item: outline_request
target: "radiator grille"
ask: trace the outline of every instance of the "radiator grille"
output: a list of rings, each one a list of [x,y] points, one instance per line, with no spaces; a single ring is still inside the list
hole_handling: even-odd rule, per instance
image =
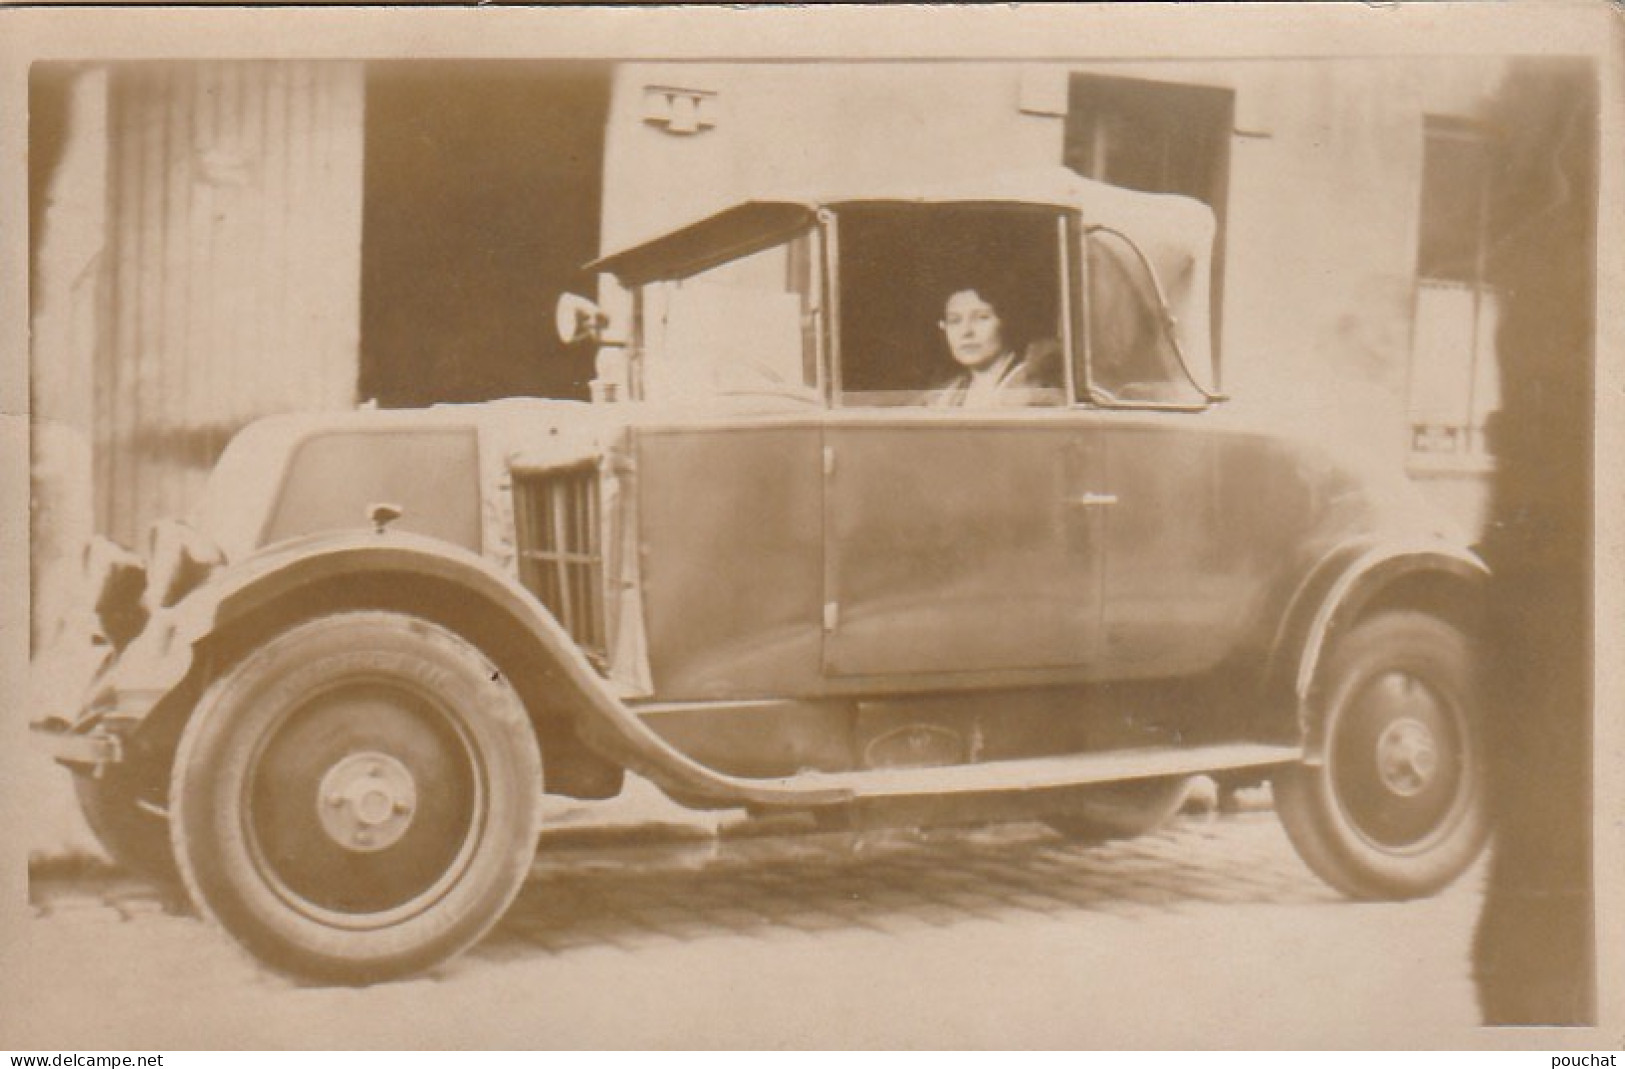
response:
[[[520,581],[543,602],[586,654],[602,669],[606,661],[603,563],[598,476],[594,463],[535,474],[514,475],[515,521]]]

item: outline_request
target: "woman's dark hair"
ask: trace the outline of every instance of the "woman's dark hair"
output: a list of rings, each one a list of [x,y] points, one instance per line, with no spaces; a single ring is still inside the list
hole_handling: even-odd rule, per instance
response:
[[[953,294],[969,291],[991,306],[1000,319],[1002,336],[1006,347],[1018,353],[1022,352],[1035,335],[1034,314],[1031,300],[1017,280],[1006,275],[967,275],[953,278],[943,291],[938,307],[939,314]]]

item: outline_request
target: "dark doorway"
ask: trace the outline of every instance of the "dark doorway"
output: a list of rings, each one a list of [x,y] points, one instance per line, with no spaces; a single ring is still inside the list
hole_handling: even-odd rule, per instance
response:
[[[611,69],[604,63],[404,62],[375,64],[368,71],[363,237],[360,396],[390,408],[523,395],[585,399],[593,372],[591,347],[565,348],[554,335],[553,308],[559,292],[591,284],[578,269],[598,253],[604,136]]]

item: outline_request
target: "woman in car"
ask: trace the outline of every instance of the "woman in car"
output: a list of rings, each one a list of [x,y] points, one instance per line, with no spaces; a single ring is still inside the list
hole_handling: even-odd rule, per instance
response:
[[[995,284],[982,280],[955,287],[948,296],[940,326],[950,352],[960,369],[950,381],[931,393],[931,407],[998,408],[1061,403],[1057,364],[1058,348],[1053,341],[1032,341],[1027,335],[1016,299]]]

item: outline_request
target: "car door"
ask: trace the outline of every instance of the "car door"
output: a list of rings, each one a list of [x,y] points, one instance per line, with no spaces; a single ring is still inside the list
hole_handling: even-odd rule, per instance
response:
[[[1108,491],[1113,501],[1106,520],[1106,552],[1111,562],[1104,583],[1102,670],[1114,678],[1163,677],[1192,673],[1211,667],[1228,648],[1230,637],[1238,628],[1235,560],[1229,559],[1228,520],[1220,515],[1217,474],[1222,453],[1220,441],[1193,424],[1200,420],[1193,412],[1101,412],[1101,432],[1105,447]]]
[[[1164,285],[1154,275],[1150,256],[1116,230],[1086,233],[1084,247],[1088,316],[1084,329],[1087,391],[1095,406],[1091,416],[1104,466],[1106,509],[1104,540],[1106,559],[1099,673],[1109,679],[1172,677],[1211,669],[1229,649],[1247,608],[1247,578],[1239,568],[1238,542],[1229,536],[1246,501],[1226,501],[1220,475],[1239,440],[1218,430],[1209,417],[1212,398],[1194,380],[1174,334],[1175,315],[1163,301]]]
[[[913,410],[835,412],[825,430],[825,545],[824,670],[833,677],[944,677],[944,684],[1049,669],[1074,669],[1090,661],[1100,628],[1101,519],[1089,496],[1103,472],[1093,439],[1081,433],[1076,413],[1063,409],[978,412]]]

